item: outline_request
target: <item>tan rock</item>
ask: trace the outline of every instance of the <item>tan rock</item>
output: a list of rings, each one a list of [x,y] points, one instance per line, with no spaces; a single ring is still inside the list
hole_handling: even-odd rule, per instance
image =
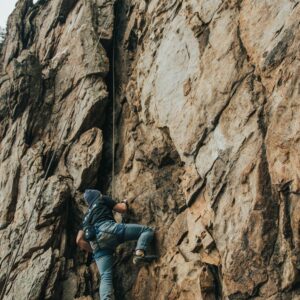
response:
[[[66,163],[68,170],[74,181],[74,187],[78,189],[82,189],[83,187],[87,187],[95,182],[96,177],[102,155],[103,141],[102,132],[97,128],[93,128],[86,132],[79,138],[78,142],[72,145],[69,151],[66,159]]]
[[[129,243],[118,248],[115,269],[116,299],[142,300],[247,299],[299,299],[299,221],[300,162],[299,157],[299,6],[297,1],[224,1],[216,0],[158,1],[78,1],[68,0],[38,1],[20,0],[9,20],[8,36],[4,44],[0,80],[0,282],[4,281],[11,254],[15,253],[26,223],[30,222],[6,291],[6,299],[98,299],[99,275],[95,264],[86,265],[88,256],[76,249],[75,239],[83,214],[87,208],[81,193],[87,187],[99,188],[118,199],[129,198],[130,210],[123,220],[156,228],[156,240],[150,252],[157,252],[160,259],[140,269],[131,264],[131,254],[135,244]],[[114,147],[114,174],[111,168]],[[52,164],[46,174],[52,155]]]

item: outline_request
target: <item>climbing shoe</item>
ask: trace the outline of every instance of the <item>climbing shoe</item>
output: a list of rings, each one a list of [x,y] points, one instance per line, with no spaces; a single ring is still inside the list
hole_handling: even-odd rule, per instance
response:
[[[137,255],[135,254],[133,258],[133,264],[138,265],[146,264],[150,263],[156,259],[159,258],[155,255]]]

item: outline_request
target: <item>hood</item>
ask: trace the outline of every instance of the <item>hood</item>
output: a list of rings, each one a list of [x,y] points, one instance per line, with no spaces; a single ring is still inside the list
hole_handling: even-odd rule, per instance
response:
[[[98,190],[90,189],[86,189],[88,190],[85,190],[84,194],[84,198],[88,204],[89,206],[89,207],[97,200],[101,197],[101,192]]]

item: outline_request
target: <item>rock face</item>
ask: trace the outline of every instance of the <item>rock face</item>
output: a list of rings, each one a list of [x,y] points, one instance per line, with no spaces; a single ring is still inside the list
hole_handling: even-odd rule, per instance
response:
[[[134,244],[120,245],[116,253],[115,285],[116,299],[192,299],[214,300],[221,299],[300,299],[300,159],[300,128],[299,1],[237,1],[204,0],[168,1],[40,0],[34,5],[31,0],[19,0],[8,22],[8,33],[2,49],[0,87],[0,221],[1,225],[0,284],[1,289],[28,220],[29,224],[5,290],[5,299],[98,299],[99,276],[95,264],[87,265],[87,256],[76,248],[75,237],[86,207],[81,195],[85,188],[96,187],[118,199],[128,198],[131,207],[125,221],[143,223],[156,228],[156,242],[153,248],[161,258],[148,267],[138,268],[131,264],[131,254]],[[112,177],[112,148],[115,150],[114,181]]]

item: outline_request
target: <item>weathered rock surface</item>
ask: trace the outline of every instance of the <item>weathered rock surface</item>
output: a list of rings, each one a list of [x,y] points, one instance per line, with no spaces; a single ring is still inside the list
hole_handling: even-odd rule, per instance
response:
[[[8,34],[2,49],[0,85],[0,220],[1,226],[0,289],[4,282],[8,266],[21,238],[25,225],[34,209],[21,249],[12,270],[4,299],[98,299],[99,278],[95,264],[87,265],[87,256],[76,248],[75,238],[85,207],[81,193],[88,187],[97,187],[119,199],[129,198],[130,211],[126,218],[127,222],[138,222],[156,227],[156,249],[161,259],[147,267],[137,268],[131,264],[132,243],[118,247],[115,281],[117,299],[201,299],[205,300],[216,299],[300,299],[300,166],[299,153],[300,145],[299,22],[300,10],[299,1],[236,1],[204,0],[168,1],[41,0],[34,4],[29,0],[19,0],[15,10],[9,19]],[[112,139],[113,88],[115,88],[115,184],[112,188]],[[33,206],[42,187],[41,199]]]

